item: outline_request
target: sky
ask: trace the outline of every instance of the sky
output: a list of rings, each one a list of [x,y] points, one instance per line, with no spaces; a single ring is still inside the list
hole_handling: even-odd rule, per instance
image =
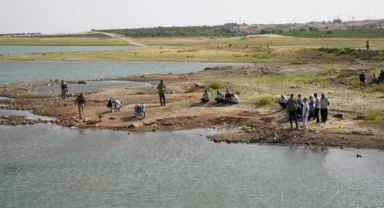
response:
[[[339,18],[343,21],[373,19],[384,19],[384,0],[187,0],[69,0],[0,0],[0,33],[61,33],[84,32],[93,29],[117,29],[150,27],[219,25],[227,23],[237,23],[256,24],[301,23],[313,21],[327,21]]]

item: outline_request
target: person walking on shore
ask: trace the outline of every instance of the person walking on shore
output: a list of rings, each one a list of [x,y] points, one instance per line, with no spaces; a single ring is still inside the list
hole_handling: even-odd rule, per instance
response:
[[[159,95],[161,106],[165,105],[163,106],[165,106],[166,103],[165,92],[166,87],[164,83],[163,84],[163,80],[160,80],[160,82],[157,87],[157,88]]]
[[[77,104],[79,113],[79,118],[82,119],[83,111],[86,103],[86,99],[82,92],[80,92],[79,96],[77,96],[75,103],[75,107]]]
[[[315,116],[314,114],[316,121],[316,123],[319,123],[320,121],[319,117],[320,109],[320,100],[317,94],[318,93],[314,93],[315,101]]]
[[[324,93],[322,93],[321,96],[320,103],[320,107],[321,121],[325,123],[327,121],[328,111],[328,107],[330,103],[329,102],[327,98],[326,99]]]
[[[369,40],[367,40],[366,43],[366,49],[369,50]]]
[[[61,95],[62,99],[65,99],[66,98],[66,94],[68,91],[68,87],[67,83],[63,80],[61,80],[61,86],[60,84],[61,90]]]
[[[302,116],[303,121],[304,131],[306,134],[308,131],[308,123],[309,109],[309,105],[307,101],[307,100],[306,96],[303,100]]]
[[[294,100],[293,96],[295,95],[291,94],[290,97],[290,98],[287,102],[287,109],[289,112],[289,119],[291,127],[291,129],[293,128],[292,121],[293,120],[294,120],[296,125],[296,129],[298,129],[298,125],[296,113],[297,107],[297,102],[298,101]]]

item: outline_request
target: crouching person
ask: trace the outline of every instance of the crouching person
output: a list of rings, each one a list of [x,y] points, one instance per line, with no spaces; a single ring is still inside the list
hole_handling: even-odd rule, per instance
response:
[[[224,96],[223,92],[222,94],[219,90],[217,90],[217,95],[215,99],[217,101],[215,102],[222,103],[225,101]]]
[[[84,106],[85,108],[86,99],[82,92],[81,91],[78,97],[77,96],[75,103],[75,107],[77,104],[79,113],[79,118],[82,119],[83,112]]]
[[[208,102],[210,99],[210,94],[207,89],[205,91],[204,89],[203,98],[201,98],[201,101],[204,103]]]
[[[284,95],[281,95],[281,100],[279,101],[279,105],[284,109],[286,109],[288,100]]]
[[[229,101],[229,104],[238,104],[239,103],[239,99],[238,95],[234,94],[231,94]]]

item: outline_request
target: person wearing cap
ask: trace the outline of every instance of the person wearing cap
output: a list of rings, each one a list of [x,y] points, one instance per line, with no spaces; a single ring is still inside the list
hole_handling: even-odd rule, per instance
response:
[[[205,103],[209,101],[210,99],[210,94],[207,89],[205,89],[203,94],[203,98],[202,96],[201,100],[204,104]]]
[[[80,92],[79,96],[77,96],[75,103],[75,107],[77,104],[79,113],[79,118],[82,119],[83,111],[86,103],[86,99],[82,92]]]

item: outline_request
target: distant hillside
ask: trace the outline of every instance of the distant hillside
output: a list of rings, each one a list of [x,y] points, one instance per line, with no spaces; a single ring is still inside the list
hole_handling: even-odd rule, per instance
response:
[[[276,24],[244,24],[228,23],[223,25],[209,26],[168,27],[140,28],[130,29],[91,30],[93,31],[115,33],[131,37],[188,37],[193,36],[216,37],[224,37],[243,36],[263,34],[276,34],[300,37],[309,37],[314,38],[321,37],[338,38],[336,37],[365,38],[384,38],[384,20],[373,20],[355,21],[343,22],[339,19],[336,19],[331,22],[311,22],[302,24],[300,23]]]

